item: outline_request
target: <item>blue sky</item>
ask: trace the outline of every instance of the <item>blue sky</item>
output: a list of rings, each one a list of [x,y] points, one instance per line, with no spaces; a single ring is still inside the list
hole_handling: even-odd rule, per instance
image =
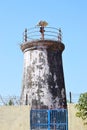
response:
[[[46,20],[49,24],[49,26],[60,28],[61,27],[63,34],[63,42],[65,45],[65,49],[63,53],[63,66],[65,79],[66,91],[68,94],[70,90],[73,93],[77,93],[87,92],[87,1],[85,0],[42,0],[44,1],[38,0],[6,0],[8,1],[2,0],[4,1],[0,1],[0,95],[5,96],[11,95],[15,95],[20,96],[21,90],[22,81],[23,67],[23,55],[20,49],[20,45],[22,42],[22,34],[24,30],[27,26],[27,28],[33,27],[41,20]]]

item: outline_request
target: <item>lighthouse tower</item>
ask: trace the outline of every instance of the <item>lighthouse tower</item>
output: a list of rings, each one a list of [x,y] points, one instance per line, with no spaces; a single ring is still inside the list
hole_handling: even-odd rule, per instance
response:
[[[62,57],[62,53],[65,47],[63,43],[62,42],[61,29],[51,28],[53,27],[47,27],[47,22],[43,21],[40,21],[37,27],[29,29],[25,29],[24,36],[24,40],[22,44],[21,45],[21,49],[24,55],[23,77],[22,84],[22,89],[20,103],[23,105],[31,105],[31,107],[37,109],[37,108],[41,109],[56,108],[65,108],[67,107],[66,102],[66,95],[64,79],[63,68]]]

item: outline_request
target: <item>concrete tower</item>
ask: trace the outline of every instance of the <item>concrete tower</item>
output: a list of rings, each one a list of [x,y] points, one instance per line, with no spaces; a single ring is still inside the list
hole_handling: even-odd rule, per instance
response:
[[[24,55],[24,64],[23,73],[22,90],[20,102],[22,105],[26,105],[28,104],[32,106],[32,108],[42,108],[40,109],[49,108],[61,108],[61,107],[65,108],[67,107],[66,102],[66,96],[64,79],[63,68],[62,57],[62,53],[65,47],[64,46],[61,39],[61,29],[52,28],[50,27],[46,27],[47,23],[44,21],[40,21],[38,25],[40,27],[36,27],[29,30],[25,29],[24,40],[23,44],[21,44],[21,49]]]

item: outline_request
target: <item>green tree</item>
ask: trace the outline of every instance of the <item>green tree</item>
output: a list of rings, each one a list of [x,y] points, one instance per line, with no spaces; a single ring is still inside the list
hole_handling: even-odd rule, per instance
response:
[[[14,105],[14,103],[11,98],[8,103],[9,107],[10,106]]]
[[[86,93],[80,94],[79,101],[78,99],[78,104],[76,104],[76,107],[78,111],[76,112],[76,116],[80,118],[82,118],[82,120],[86,121],[83,123],[87,125],[87,91]]]

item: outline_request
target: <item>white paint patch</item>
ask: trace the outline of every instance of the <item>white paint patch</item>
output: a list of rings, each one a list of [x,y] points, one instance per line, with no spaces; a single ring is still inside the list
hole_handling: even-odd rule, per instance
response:
[[[56,81],[56,75],[54,73],[54,81]]]
[[[65,98],[64,89],[63,87],[61,92],[62,98]]]

